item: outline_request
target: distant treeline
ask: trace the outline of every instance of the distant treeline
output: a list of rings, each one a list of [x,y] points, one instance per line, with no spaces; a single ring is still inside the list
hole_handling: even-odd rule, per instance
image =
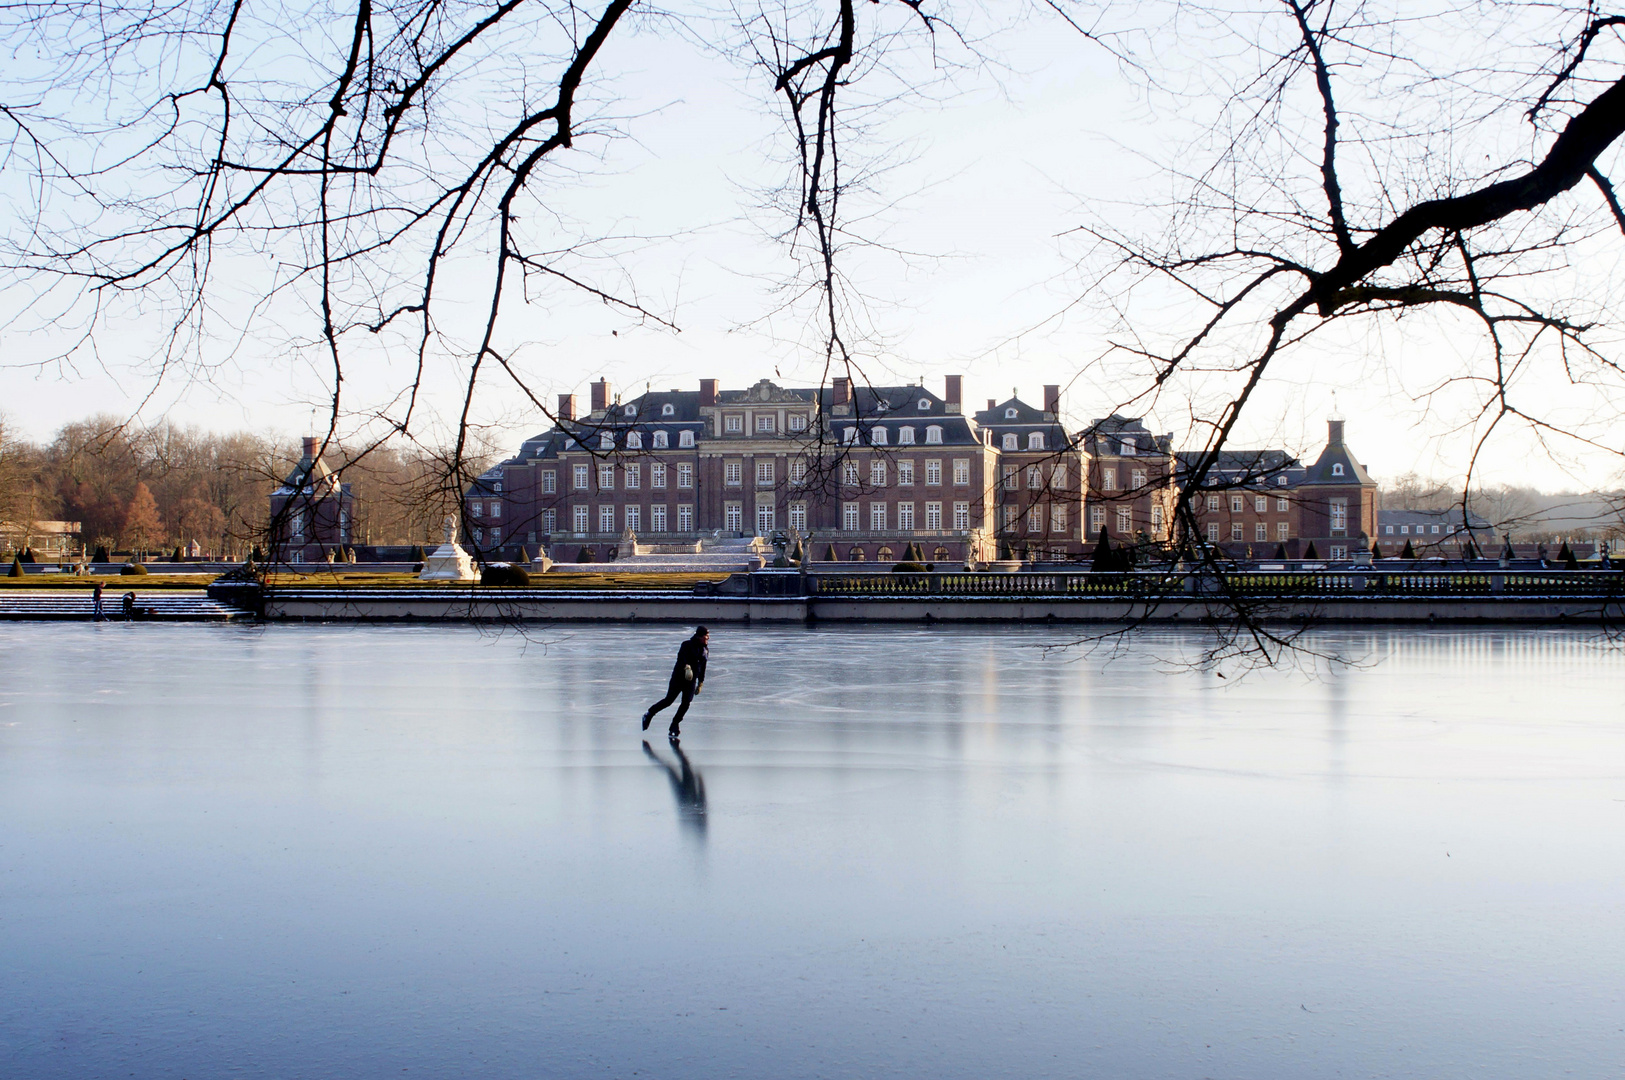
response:
[[[85,548],[161,553],[195,540],[209,555],[239,559],[262,539],[267,523],[269,494],[294,467],[300,455],[300,439],[245,432],[220,434],[165,422],[142,428],[115,416],[97,415],[62,427],[48,443],[36,444],[16,438],[4,417],[0,417],[0,519],[8,534],[0,549],[36,521],[77,521]],[[461,479],[449,477],[441,453],[387,447],[360,454],[335,444],[324,457],[357,494],[352,534],[357,544],[414,544],[438,535],[439,523],[456,505]],[[476,461],[462,471],[465,478],[482,466]]]
[[[1470,511],[1494,525],[1498,534],[1510,534],[1515,541],[1536,542],[1565,539],[1617,539],[1625,535],[1625,492],[1544,492],[1529,486],[1496,485],[1472,489],[1467,501]],[[1412,473],[1381,486],[1381,508],[1389,510],[1439,510],[1461,507],[1462,489]]]

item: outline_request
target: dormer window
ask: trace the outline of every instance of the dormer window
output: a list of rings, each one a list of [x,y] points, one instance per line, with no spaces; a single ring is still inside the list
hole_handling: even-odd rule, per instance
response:
[[[1017,409],[1013,407],[1010,407],[1005,410],[1005,419],[1015,419],[1018,414]]]
[[[600,449],[614,449],[614,438],[612,433],[608,432],[603,432],[600,436]]]
[[[1121,441],[1121,453],[1125,456],[1133,456],[1137,454],[1137,444],[1134,437],[1124,437]]]
[[[1331,474],[1334,476],[1344,476],[1344,467],[1342,463],[1335,463],[1332,465]]]
[[[1028,434],[1028,444],[1027,449],[1030,451],[1040,451],[1044,450],[1044,435],[1039,432],[1033,432]]]
[[[915,428],[908,426],[899,428],[899,445],[915,445]]]
[[[673,404],[667,403],[662,406],[661,416],[666,417],[675,416],[675,408]]]
[[[939,426],[931,425],[926,428],[926,443],[934,445],[942,443],[943,428]]]
[[[1002,449],[1005,451],[1014,451],[1018,450],[1018,436],[1013,433],[1008,433],[1003,436],[1002,443]]]
[[[871,429],[870,438],[871,445],[886,445],[888,441],[887,430],[883,428],[875,428]]]
[[[917,409],[920,411],[929,411],[931,407],[931,403],[929,399],[925,398],[921,398],[917,404]]]
[[[629,449],[642,449],[642,436],[640,432],[633,431],[626,434],[626,447]]]
[[[668,447],[668,433],[664,431],[657,431],[653,433],[653,447],[657,449],[664,449]]]
[[[636,415],[636,407],[632,405],[625,406],[623,411],[625,416],[631,417]]]
[[[1288,483],[1288,478],[1284,475],[1279,475],[1276,479],[1276,483],[1278,487],[1285,487]]]
[[[856,443],[858,432],[856,426],[852,426],[845,429],[843,433],[843,443],[849,445]]]
[[[684,430],[679,433],[679,448],[693,448],[695,444],[695,439],[694,432],[690,430]]]

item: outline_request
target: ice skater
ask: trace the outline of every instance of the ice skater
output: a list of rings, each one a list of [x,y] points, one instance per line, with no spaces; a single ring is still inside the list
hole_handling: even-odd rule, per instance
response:
[[[97,622],[104,621],[106,617],[104,612],[103,601],[104,585],[100,582],[96,582],[93,588],[93,598],[92,620]]]
[[[670,679],[666,696],[647,710],[642,718],[642,729],[647,731],[655,714],[681,697],[681,702],[668,728],[668,736],[674,742],[680,738],[679,728],[694,696],[699,693],[704,681],[708,654],[708,628],[698,625],[693,635],[680,646]]]

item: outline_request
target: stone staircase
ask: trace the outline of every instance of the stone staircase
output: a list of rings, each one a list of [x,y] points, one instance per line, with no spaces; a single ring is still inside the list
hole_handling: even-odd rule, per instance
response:
[[[607,563],[577,564],[554,564],[551,573],[585,572],[714,573],[721,574],[755,571],[773,559],[772,547],[761,537],[702,540],[686,544],[632,544],[636,552]]]
[[[122,597],[125,592],[135,592],[135,606],[141,610],[140,621],[190,622],[203,621],[224,621],[253,618],[252,613],[214,599],[201,590],[152,590],[107,588],[103,596],[103,613],[111,621],[123,621]],[[33,591],[0,589],[0,620],[33,620],[88,621],[92,616],[93,600],[90,589],[64,589]]]

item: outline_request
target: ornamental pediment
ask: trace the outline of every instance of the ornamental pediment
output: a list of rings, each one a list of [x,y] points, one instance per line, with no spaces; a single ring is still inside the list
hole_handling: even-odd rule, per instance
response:
[[[806,394],[798,394],[764,378],[746,390],[722,403],[730,405],[771,404],[807,404]]]

